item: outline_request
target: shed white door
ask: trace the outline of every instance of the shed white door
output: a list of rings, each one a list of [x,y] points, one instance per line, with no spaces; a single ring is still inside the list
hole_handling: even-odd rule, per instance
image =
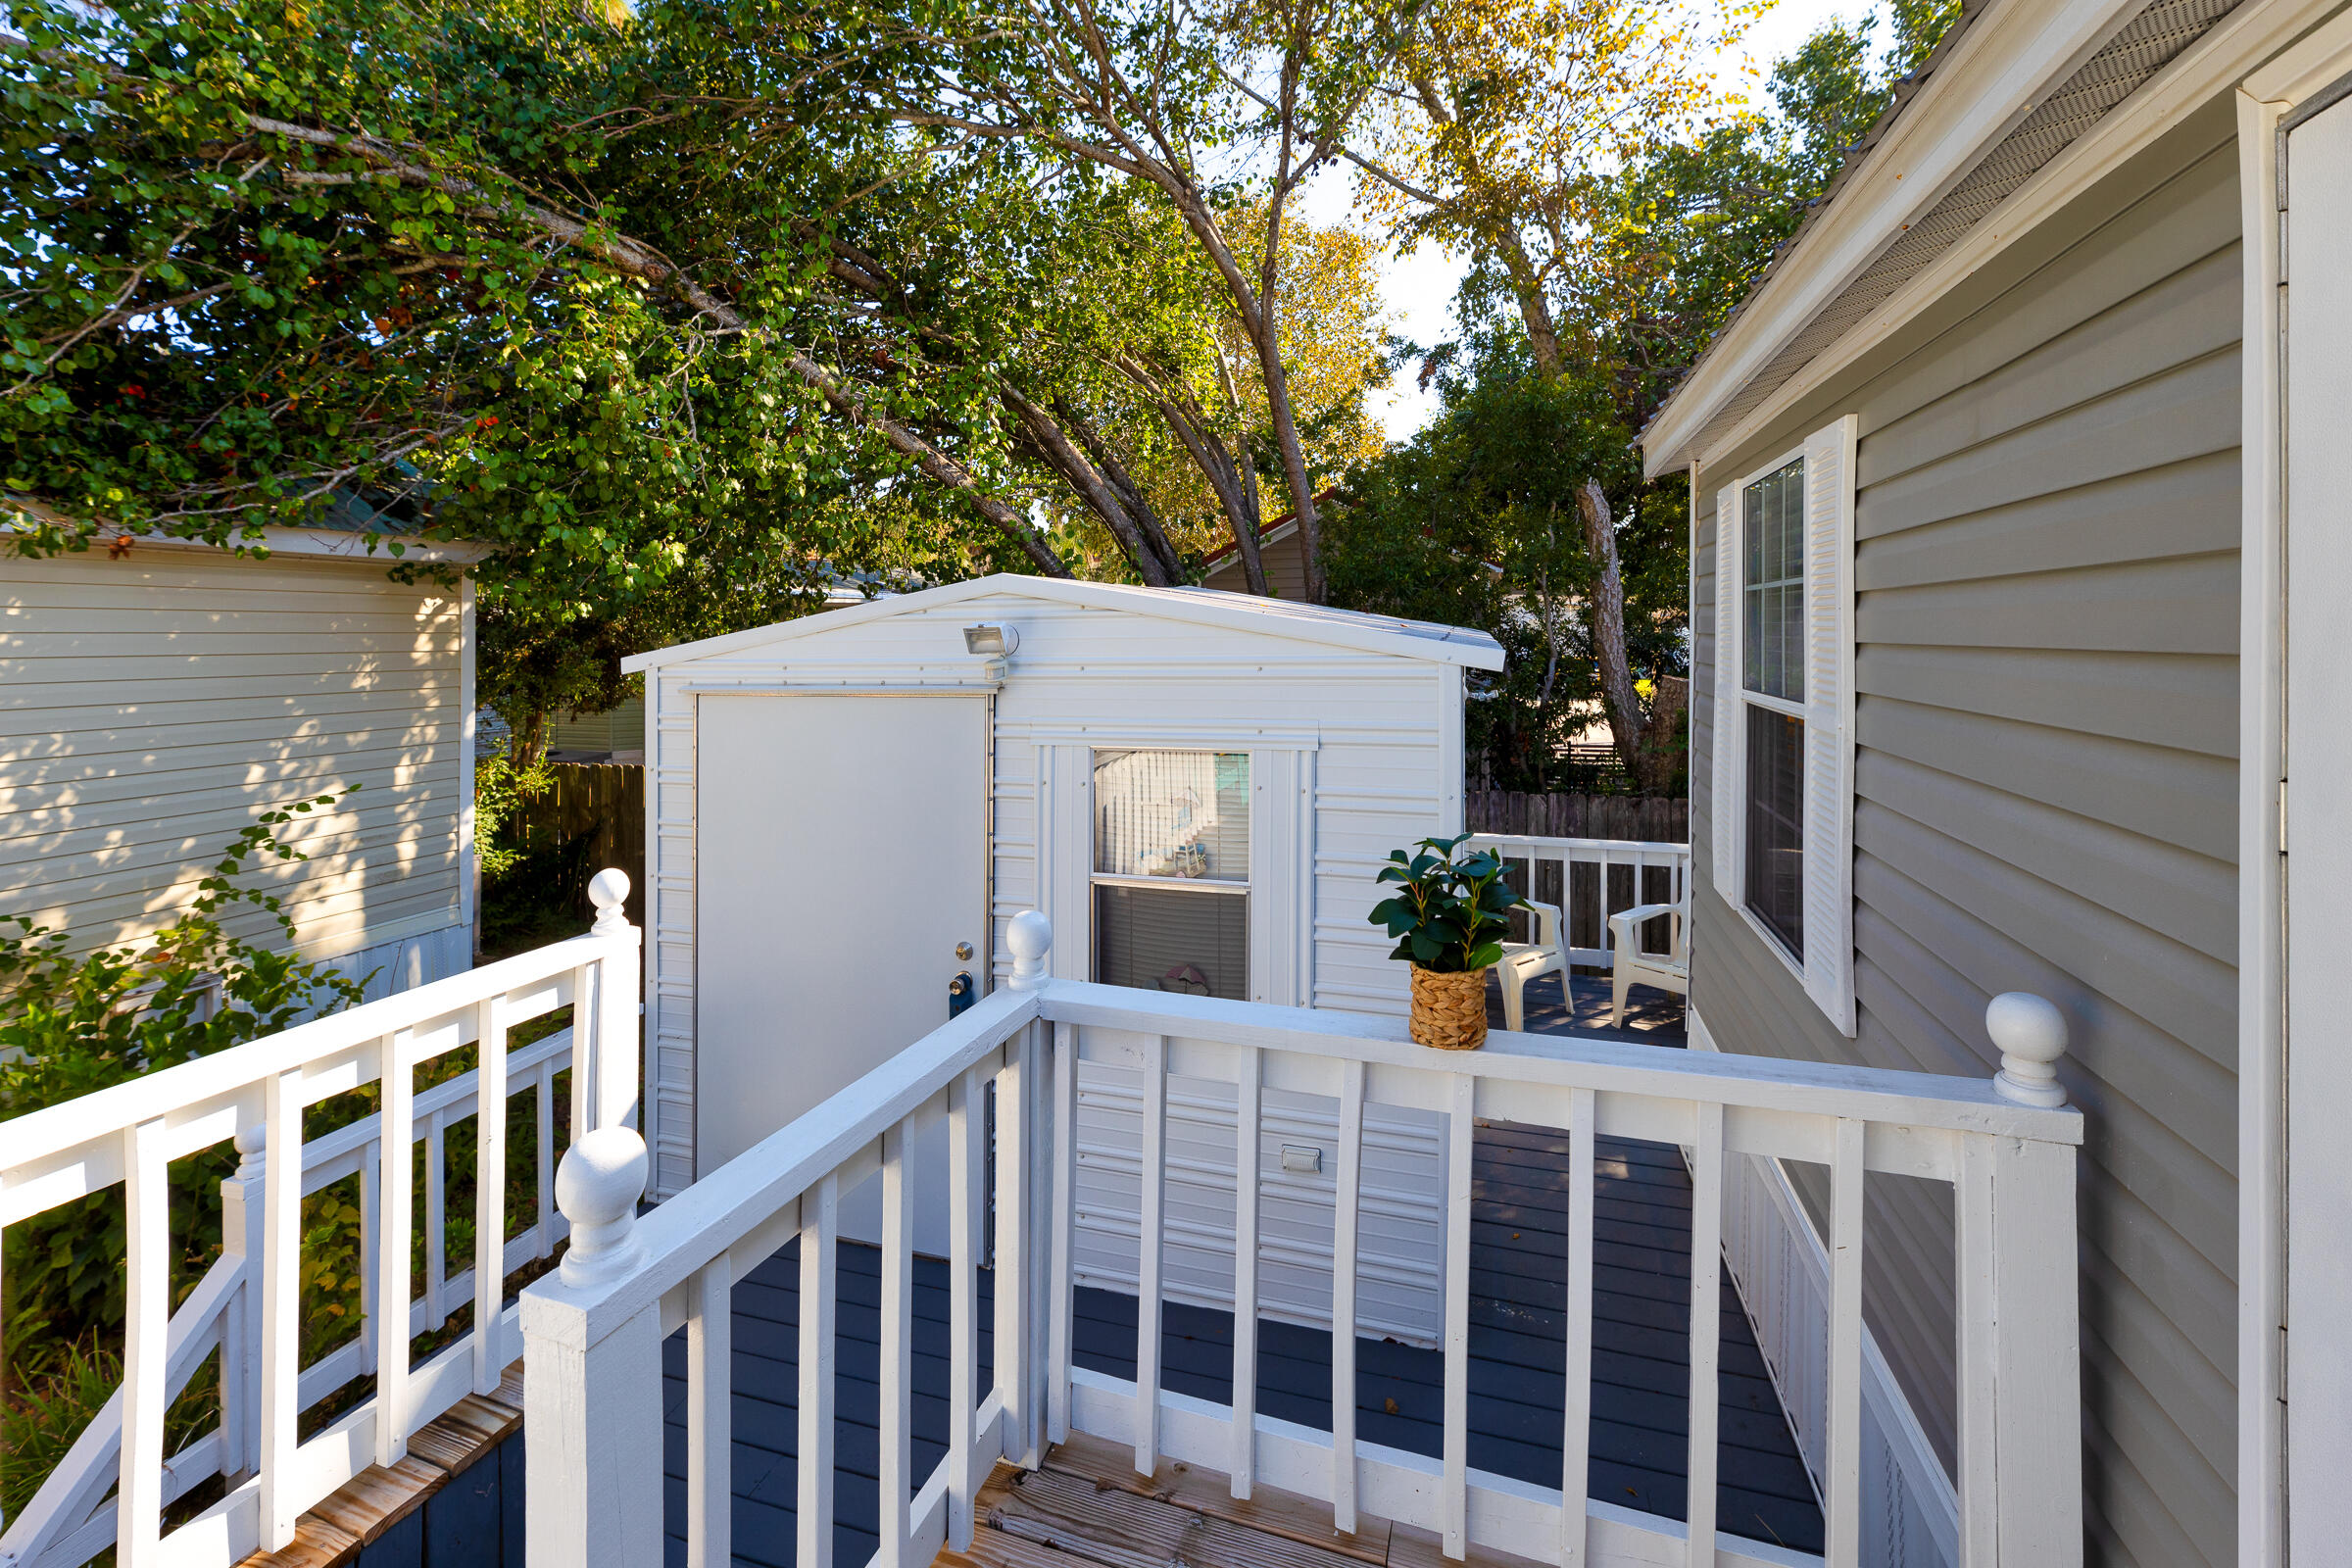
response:
[[[983,696],[840,695],[702,695],[697,729],[696,1094],[698,1173],[704,1175],[818,1104],[948,1019],[951,984],[962,973],[986,991],[989,703]],[[919,1144],[918,1194],[945,1192],[944,1127]],[[944,1209],[918,1203],[917,1249],[945,1252]],[[845,1207],[845,1230],[869,1233],[880,1208],[876,1193]]]
[[[2286,1086],[2286,1397],[2290,1561],[2298,1565],[2341,1561],[2352,1527],[2352,605],[2344,590],[2352,575],[2352,99],[2317,114],[2288,131],[2285,347],[2287,712],[2285,1082]]]

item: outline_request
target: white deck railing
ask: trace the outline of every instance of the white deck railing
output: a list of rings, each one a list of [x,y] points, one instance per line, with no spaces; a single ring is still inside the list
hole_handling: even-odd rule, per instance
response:
[[[645,1169],[643,1144],[625,1129],[594,1134],[567,1155],[558,1194],[576,1230],[563,1270],[526,1290],[529,1545],[534,1568],[620,1568],[659,1560],[662,1536],[662,1339],[688,1330],[688,1563],[729,1562],[731,1283],[795,1236],[800,1237],[799,1544],[802,1568],[832,1568],[835,1242],[844,1196],[878,1171],[882,1184],[881,1568],[906,1568],[971,1540],[973,1496],[998,1455],[1028,1463],[1074,1429],[1132,1442],[1140,1473],[1166,1457],[1229,1473],[1237,1496],[1260,1483],[1329,1502],[1340,1531],[1368,1514],[1435,1530],[1457,1560],[1474,1544],[1561,1564],[1804,1564],[1823,1560],[1719,1531],[1715,1518],[1723,1170],[1734,1152],[1814,1163],[1829,1169],[1833,1312],[1826,1355],[1826,1562],[1860,1561],[1863,1195],[1873,1174],[1937,1180],[1953,1187],[1958,1237],[1961,1562],[2066,1566],[2082,1561],[2074,1154],[2083,1130],[2049,1071],[2065,1044],[2056,1011],[2034,998],[2001,998],[1987,1016],[2006,1067],[1989,1082],[1687,1052],[1577,1038],[1497,1035],[1479,1053],[1438,1053],[1406,1042],[1401,1022],[1045,980],[1043,917],[1015,920],[1011,984],[644,1218],[632,1219]],[[1611,1135],[1684,1145],[1694,1175],[1687,1524],[1477,1470],[1467,1463],[1472,1129],[1483,1115],[1570,1133],[1567,1327],[1561,1427],[1567,1477],[1585,1475],[1590,1412],[1594,1138]],[[1353,1335],[1334,1334],[1329,1433],[1255,1413],[1258,1108],[1269,1088],[1328,1097],[1339,1104],[1333,1321],[1353,1322],[1364,1111],[1374,1104],[1437,1113],[1447,1121],[1444,1452],[1432,1458],[1358,1440]],[[1168,1087],[1172,1077],[1233,1085],[1238,1110],[1233,1398],[1222,1406],[1159,1387]],[[1137,1377],[1107,1378],[1072,1363],[1073,1113],[1080,1061],[1142,1070],[1144,1095]],[[918,1485],[911,1473],[909,1143],[943,1116],[949,1126],[951,1237],[950,1438],[946,1459]],[[977,1272],[988,1193],[982,1096],[995,1083],[996,1357],[993,1387],[978,1387]]]
[[[1519,889],[1530,898],[1561,907],[1567,962],[1573,964],[1608,967],[1614,949],[1607,916],[1638,906],[1681,903],[1690,888],[1690,847],[1685,843],[1477,833],[1470,840],[1470,848],[1494,850],[1508,860],[1527,862],[1527,873]],[[1555,894],[1544,868],[1557,866],[1558,886]]]
[[[0,1568],[75,1568],[111,1545],[125,1568],[179,1562],[217,1568],[292,1542],[298,1516],[368,1467],[399,1460],[411,1436],[470,1393],[492,1393],[521,1348],[516,1309],[502,1304],[508,1274],[554,1250],[565,1232],[557,1198],[552,1098],[556,1073],[587,1063],[570,1075],[572,1128],[620,1125],[637,1100],[639,933],[619,913],[628,879],[607,870],[592,885],[600,914],[592,933],[347,1010],[8,1122],[0,1131],[0,1227],[119,1185],[125,1191],[127,1246],[122,1384],[25,1508],[0,1532]],[[445,1255],[448,1127],[536,1088],[536,1221],[510,1240],[505,1180],[476,1180],[475,1257],[453,1277]],[[301,1366],[301,1199],[356,1175],[362,1182],[362,1333],[309,1366]],[[223,1252],[176,1312],[172,1309],[169,1162],[232,1140],[242,1160],[221,1187]],[[175,1454],[165,1454],[166,1409],[216,1349],[221,1354],[220,1423]],[[304,1107],[377,1081],[379,1112],[304,1143]],[[373,1395],[305,1441],[301,1416],[357,1379],[373,1374]],[[415,1145],[426,1145],[424,1289],[412,1284]],[[471,1302],[472,1327],[422,1362],[412,1364],[411,1341]],[[166,1534],[165,1508],[216,1474],[226,1481],[225,1496]],[[479,1044],[475,1069],[416,1093],[416,1069],[451,1051]],[[505,1117],[479,1120],[476,1171],[506,1170]],[[570,1027],[510,1051],[510,1030],[564,1005],[575,1007]],[[378,1302],[408,1302],[401,1334],[380,1331]],[[387,1143],[385,1127],[406,1127],[407,1138]]]

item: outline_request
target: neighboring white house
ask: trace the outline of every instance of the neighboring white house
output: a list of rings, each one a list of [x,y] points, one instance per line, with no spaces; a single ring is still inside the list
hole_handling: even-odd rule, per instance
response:
[[[281,896],[305,954],[376,975],[371,995],[433,980],[470,965],[471,590],[391,582],[385,537],[322,529],[270,529],[268,558],[240,557],[207,545],[139,536],[108,549],[35,561],[0,548],[0,697],[8,715],[0,741],[0,911],[68,930],[76,951],[140,939],[173,919],[230,840],[263,810],[359,785],[334,810],[302,816],[280,833],[307,860],[255,860],[248,882]],[[230,929],[265,940],[273,928],[259,910],[238,910]],[[453,559],[449,550],[407,542],[408,558]]]
[[[1501,650],[1484,633],[1221,593],[997,576],[840,610],[627,660],[648,677],[649,742],[647,1109],[657,1193],[676,1193],[909,1045],[1010,966],[1002,923],[1032,906],[1054,920],[1056,975],[1261,1002],[1402,1014],[1407,976],[1367,917],[1387,852],[1461,826],[1463,672],[1500,667]],[[1434,1122],[1397,1115],[1365,1177],[1396,1195],[1395,1217],[1366,1223],[1364,1328],[1424,1339],[1435,1331],[1440,1141]],[[1268,1309],[1315,1322],[1329,1304],[1312,1257],[1328,1258],[1334,1111],[1270,1090],[1267,1109],[1293,1112],[1291,1144],[1323,1151],[1315,1169],[1268,1130]],[[1091,1185],[1089,1278],[1133,1280],[1136,1187],[1135,1088],[1108,1070],[1088,1082],[1081,1131]],[[1233,1105],[1230,1087],[1172,1109],[1171,1138],[1201,1140],[1202,1163],[1230,1162]],[[1205,1304],[1230,1293],[1229,1239],[1192,1258],[1174,1243],[1170,1278]],[[1301,1265],[1287,1298],[1277,1252],[1286,1247]]]

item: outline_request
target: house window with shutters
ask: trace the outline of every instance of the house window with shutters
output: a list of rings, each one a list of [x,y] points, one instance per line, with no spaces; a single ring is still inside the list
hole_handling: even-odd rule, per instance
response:
[[[1717,494],[1716,644],[1711,826],[1715,887],[1793,971],[1817,1005],[1845,1034],[1854,1030],[1851,918],[1853,637],[1852,604],[1854,418],[1850,416]]]

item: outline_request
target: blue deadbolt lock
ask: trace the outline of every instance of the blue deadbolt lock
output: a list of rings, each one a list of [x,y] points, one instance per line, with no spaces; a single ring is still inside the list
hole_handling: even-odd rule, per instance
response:
[[[949,1000],[948,1014],[951,1020],[959,1015],[973,1004],[975,998],[975,984],[969,971],[959,973],[951,980],[948,990]]]

